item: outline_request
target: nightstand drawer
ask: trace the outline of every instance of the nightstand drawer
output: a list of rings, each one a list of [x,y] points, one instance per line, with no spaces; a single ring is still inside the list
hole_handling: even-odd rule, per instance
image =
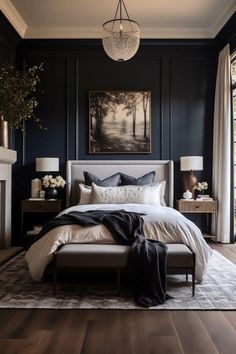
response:
[[[191,201],[184,201],[178,200],[177,203],[177,210],[181,211],[179,212],[192,213],[215,213],[217,210],[217,201]]]
[[[35,213],[44,212],[49,212],[56,213],[61,211],[61,200],[51,200],[53,201],[47,200],[38,201],[27,200],[23,200],[22,203],[22,208],[23,212],[37,212]]]

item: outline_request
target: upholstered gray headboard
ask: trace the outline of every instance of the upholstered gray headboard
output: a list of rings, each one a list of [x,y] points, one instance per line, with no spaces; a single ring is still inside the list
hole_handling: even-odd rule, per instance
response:
[[[167,206],[173,207],[173,161],[167,160],[118,160],[119,161],[111,160],[71,160],[67,162],[67,207],[78,203],[79,199],[79,183],[84,182],[83,172],[86,171],[90,172],[103,179],[117,172],[122,172],[137,178],[151,171],[155,171],[156,173],[155,182],[166,180],[166,188],[165,199]]]

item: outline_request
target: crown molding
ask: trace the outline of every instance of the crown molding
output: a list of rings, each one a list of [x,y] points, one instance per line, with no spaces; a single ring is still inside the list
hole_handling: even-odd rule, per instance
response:
[[[18,12],[12,4],[10,0],[0,0],[0,9],[12,25],[21,37],[22,38],[24,38],[27,28],[27,26],[26,24]]]
[[[27,39],[85,39],[96,39],[101,38],[101,27],[95,28],[59,28],[35,27],[31,27],[27,29],[24,38]],[[149,28],[141,27],[141,39],[180,39],[213,38],[211,32],[207,30],[200,28],[159,28],[157,27],[153,28]]]
[[[66,39],[70,38],[73,39],[78,39],[101,38],[101,28],[90,28],[68,27],[28,27],[25,34],[24,38],[27,39]]]
[[[234,13],[235,11],[236,13],[236,4],[234,0],[232,2],[225,6],[224,7],[223,9],[219,9],[219,13],[215,21],[210,30],[211,33],[213,38],[215,38],[227,22]]]
[[[207,39],[212,38],[211,32],[206,29],[193,27],[191,28],[178,27],[160,28],[156,27],[154,28],[141,28],[141,38],[148,39],[199,39],[203,39],[203,38]]]

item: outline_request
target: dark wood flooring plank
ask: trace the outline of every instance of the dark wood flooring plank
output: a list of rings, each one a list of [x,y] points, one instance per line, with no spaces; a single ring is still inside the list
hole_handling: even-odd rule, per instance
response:
[[[226,318],[231,324],[236,331],[236,311],[224,311],[226,312],[222,312]]]
[[[61,353],[77,354],[81,352],[86,331],[87,327],[88,315],[88,311],[68,310],[67,312],[66,310],[67,316],[65,319],[64,324],[57,328],[54,332],[54,339],[52,343],[53,353]],[[55,341],[55,337],[58,339]]]
[[[180,342],[179,342],[173,322],[169,311],[142,311],[141,319],[143,326],[143,333],[146,337],[146,341],[150,354],[161,353],[165,353],[178,354],[183,353]]]
[[[34,315],[29,318],[28,322],[28,326],[31,330],[33,336],[34,332],[40,330],[47,331],[59,329],[63,326],[65,322],[69,312],[69,310],[62,310],[52,309],[48,310],[42,309],[38,309],[34,310]],[[26,329],[26,336],[27,334],[28,333]],[[25,332],[23,328],[22,330],[24,332]]]
[[[55,319],[55,326],[52,322],[49,329],[46,323],[46,313],[47,312],[43,311],[43,320],[40,321],[41,325],[41,328],[44,323],[46,324],[45,329],[41,329],[36,332],[35,341],[35,348],[33,354],[62,353],[67,353],[71,354],[76,353],[80,353],[83,341],[87,320],[87,316],[84,316],[85,312],[81,311],[73,310],[67,310],[63,311],[57,310],[52,310],[48,312],[49,322]],[[37,313],[37,317],[39,317],[40,311]],[[84,321],[84,317],[86,318]]]
[[[116,344],[116,336],[114,322],[113,324],[97,320],[89,320],[87,324],[86,330],[82,347],[80,354],[110,354],[112,350],[113,354],[118,354]]]
[[[142,319],[143,311],[110,311],[108,312],[100,311],[100,313],[96,311],[94,315],[89,319],[85,337],[81,354],[88,354],[92,353],[98,354],[102,353],[113,354],[149,354],[144,327],[144,324]],[[93,339],[96,338],[96,341]]]
[[[28,341],[24,339],[0,339],[0,353],[3,354],[33,354],[34,348],[34,344],[32,341]]]
[[[127,352],[127,354],[149,354],[147,338],[145,328],[145,324],[144,317],[145,311],[124,311],[121,316],[117,316],[116,326],[116,330],[118,334],[118,340],[117,345],[119,349],[118,352],[119,354],[123,354]]]
[[[199,316],[204,325],[213,341],[216,347],[221,354],[231,354],[236,352],[236,332],[231,324],[226,318],[222,312],[208,312],[200,311]],[[223,330],[224,334],[222,337],[222,331]]]
[[[69,331],[63,332],[63,328],[61,333],[54,331],[39,331],[35,339],[35,346],[33,351],[31,354],[68,354],[80,354],[82,346],[82,341],[80,341],[80,336],[74,332],[68,333]]]
[[[210,243],[211,248],[215,249],[217,251],[223,255],[225,257],[235,264],[236,264],[236,244],[228,244],[214,243]]]
[[[150,338],[150,342],[148,343],[149,351],[150,354],[184,354],[179,341],[177,337],[165,336],[156,336],[155,341],[153,337]]]
[[[152,335],[157,336],[176,336],[176,332],[173,323],[171,316],[169,311],[142,311],[142,322],[144,325],[145,331],[148,337]]]
[[[26,327],[28,323],[30,316],[34,316],[33,311],[35,310],[20,310],[16,309],[11,312],[11,314],[10,318],[7,322],[3,323],[0,333],[0,338],[16,338],[20,339],[24,337],[22,329]]]
[[[195,311],[188,311],[190,312],[182,311],[173,311],[171,314],[175,328],[185,354],[214,354],[218,353],[218,352],[213,342],[198,315]]]
[[[7,323],[10,319],[12,317],[15,315],[15,309],[0,309],[0,323],[3,324]]]

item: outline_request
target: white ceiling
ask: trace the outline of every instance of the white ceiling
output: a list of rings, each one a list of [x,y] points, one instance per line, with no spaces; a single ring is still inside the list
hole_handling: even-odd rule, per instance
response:
[[[101,38],[101,27],[104,22],[113,18],[117,4],[117,0],[0,0],[0,8],[18,32],[24,38]],[[130,17],[140,23],[142,38],[214,38],[233,13],[236,11],[236,0],[125,0]]]

